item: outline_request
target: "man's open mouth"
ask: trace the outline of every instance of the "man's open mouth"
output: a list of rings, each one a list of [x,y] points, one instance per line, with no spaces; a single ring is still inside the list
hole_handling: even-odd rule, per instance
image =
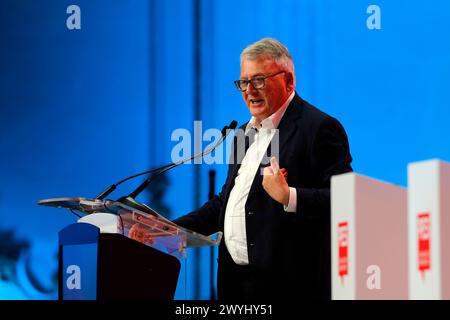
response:
[[[262,99],[250,99],[250,103],[253,105],[258,105],[263,103],[265,101]]]

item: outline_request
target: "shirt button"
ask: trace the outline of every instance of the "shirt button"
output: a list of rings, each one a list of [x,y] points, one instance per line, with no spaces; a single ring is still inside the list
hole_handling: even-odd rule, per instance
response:
[[[252,215],[256,213],[253,212],[248,212],[248,215]]]
[[[250,247],[254,247],[254,243],[250,243],[249,245]]]

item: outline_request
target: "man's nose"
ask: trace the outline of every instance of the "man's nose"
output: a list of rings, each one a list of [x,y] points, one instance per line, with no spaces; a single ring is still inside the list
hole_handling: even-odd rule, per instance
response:
[[[257,90],[253,87],[252,83],[248,83],[247,87],[245,91],[247,94],[251,93]]]

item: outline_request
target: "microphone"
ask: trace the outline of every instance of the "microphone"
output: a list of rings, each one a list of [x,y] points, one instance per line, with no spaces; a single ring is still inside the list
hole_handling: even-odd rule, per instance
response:
[[[156,216],[157,214],[148,206],[139,202],[135,199],[153,180],[163,173],[191,160],[204,156],[211,153],[225,140],[229,133],[237,127],[237,123],[234,119],[229,126],[224,126],[221,132],[221,137],[217,143],[212,147],[186,159],[166,165],[149,171],[160,171],[151,176],[147,179],[132,192],[127,196],[121,197],[116,201],[139,210]]]
[[[117,187],[119,185],[133,178],[143,175],[163,170],[172,166],[176,165],[176,166],[184,163],[194,159],[200,156],[203,156],[212,152],[224,139],[227,133],[226,132],[228,129],[233,130],[237,127],[237,123],[234,119],[229,126],[224,126],[221,131],[221,135],[220,143],[214,146],[211,151],[207,153],[201,152],[187,159],[177,162],[168,164],[149,170],[138,173],[128,177],[112,185],[107,188],[99,195],[95,199],[103,200],[107,196],[113,192]]]
[[[96,197],[96,199],[102,200],[117,188],[117,186],[123,183],[128,180],[135,178],[142,175],[150,173],[157,172],[149,178],[144,181],[139,187],[127,196],[119,198],[117,201],[134,208],[151,214],[156,216],[156,214],[151,208],[136,201],[134,198],[138,196],[156,177],[165,172],[180,165],[189,161],[209,154],[222,143],[231,131],[237,127],[237,123],[234,119],[228,126],[224,126],[221,132],[221,136],[218,142],[211,148],[198,153],[186,159],[171,163],[149,170],[138,173],[128,177],[110,186],[104,190],[101,194]]]

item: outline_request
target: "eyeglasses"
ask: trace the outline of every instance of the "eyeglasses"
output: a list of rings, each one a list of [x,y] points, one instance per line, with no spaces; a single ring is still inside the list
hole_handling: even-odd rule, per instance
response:
[[[248,86],[248,84],[251,84],[253,88],[257,90],[265,87],[265,80],[268,78],[276,76],[283,73],[286,73],[286,71],[281,71],[274,74],[266,76],[259,76],[252,79],[244,80],[238,80],[234,81],[234,83],[238,89],[239,90],[243,92],[247,90]]]

